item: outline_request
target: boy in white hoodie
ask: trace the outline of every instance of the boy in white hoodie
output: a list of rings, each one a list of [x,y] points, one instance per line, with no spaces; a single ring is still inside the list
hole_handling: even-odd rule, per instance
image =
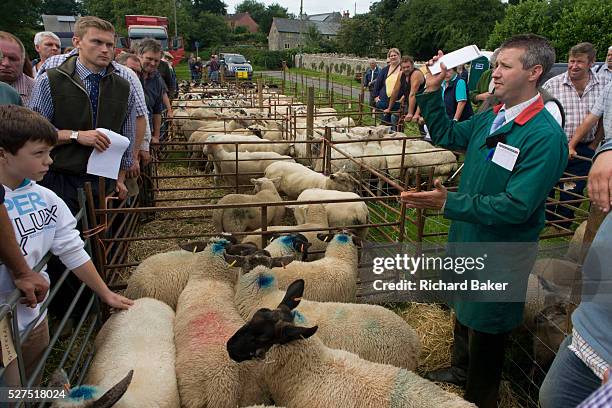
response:
[[[24,257],[31,268],[38,264],[47,252],[51,251],[106,303],[113,308],[126,309],[134,302],[111,291],[101,278],[86,251],[76,226],[76,220],[62,199],[49,189],[35,183],[44,177],[52,161],[48,153],[57,142],[57,132],[45,118],[29,109],[13,105],[0,106],[0,183],[5,187],[5,205]],[[33,308],[19,303],[16,309],[21,336],[29,326],[36,325],[22,346],[26,375],[30,376],[49,342],[49,336],[46,312],[40,313],[40,303]],[[15,288],[12,276],[4,265],[0,265],[0,302],[5,302]],[[20,386],[16,359],[9,362],[3,362],[6,366],[3,381],[6,386]],[[48,281],[48,276],[44,267],[40,274]]]

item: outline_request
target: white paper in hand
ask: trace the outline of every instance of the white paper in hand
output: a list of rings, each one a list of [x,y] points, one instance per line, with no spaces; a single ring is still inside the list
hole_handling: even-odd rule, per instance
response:
[[[470,45],[460,49],[444,55],[439,59],[431,66],[428,67],[431,73],[435,75],[441,72],[440,63],[443,62],[448,69],[453,68],[458,66],[469,62],[481,56],[479,48],[475,45]]]
[[[105,151],[101,152],[95,149],[92,152],[88,161],[87,172],[89,174],[96,175],[116,180],[118,176],[122,157],[129,145],[129,140],[128,138],[108,129],[100,128],[95,129],[101,132],[108,136],[111,142],[110,146]]]

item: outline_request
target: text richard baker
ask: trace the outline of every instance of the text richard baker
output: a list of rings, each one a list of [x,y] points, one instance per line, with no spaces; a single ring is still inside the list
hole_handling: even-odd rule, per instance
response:
[[[440,280],[425,279],[413,280],[409,280],[403,279],[403,280],[392,282],[380,280],[373,281],[373,288],[378,291],[466,291],[505,291],[508,287],[508,282],[496,282],[489,280],[466,279],[462,281],[448,282]]]

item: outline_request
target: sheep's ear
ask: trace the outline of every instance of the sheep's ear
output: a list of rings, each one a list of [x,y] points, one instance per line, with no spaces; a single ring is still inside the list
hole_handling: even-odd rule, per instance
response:
[[[227,252],[224,252],[224,256],[225,260],[229,265],[231,267],[241,267],[243,266],[245,262],[245,258],[244,256],[228,254]]]
[[[315,334],[318,329],[318,326],[309,327],[305,327],[295,326],[290,324],[286,324],[281,331],[279,342],[281,344],[285,344],[295,340],[306,339],[310,337]]]
[[[320,241],[327,242],[331,241],[333,238],[335,234],[332,232],[328,233],[319,233],[318,232],[317,237]]]
[[[92,408],[109,408],[115,405],[116,402],[124,395],[128,388],[132,380],[134,370],[130,370],[128,374],[120,381],[97,400],[93,403]]]
[[[179,247],[184,250],[192,253],[199,252],[203,251],[206,247],[208,243],[209,242],[203,241],[192,241],[194,242],[179,243]]]
[[[48,387],[51,388],[62,388],[66,390],[70,390],[70,383],[67,375],[63,368],[57,368],[52,374],[49,380]]]
[[[285,306],[292,310],[298,306],[302,298],[304,290],[304,279],[298,279],[289,285],[286,291],[285,295],[283,299],[279,305],[279,309],[281,306]]]
[[[251,177],[250,181],[252,184],[256,185],[260,184],[259,183],[258,179],[252,178]]]
[[[362,245],[362,240],[359,236],[353,235],[352,236],[352,240],[353,244],[357,247],[361,247]]]
[[[294,261],[295,259],[293,255],[288,255],[286,256],[272,258],[272,267],[283,267]]]

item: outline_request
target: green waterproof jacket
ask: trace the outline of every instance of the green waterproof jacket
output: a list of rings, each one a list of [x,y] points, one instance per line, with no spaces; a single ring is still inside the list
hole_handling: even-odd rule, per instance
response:
[[[492,150],[486,144],[493,121],[501,105],[478,114],[463,122],[451,122],[446,115],[440,92],[417,94],[417,102],[425,119],[434,144],[450,149],[467,152],[458,192],[449,192],[444,208],[444,216],[452,221],[448,239],[454,243],[500,243],[537,242],[545,220],[545,201],[549,193],[562,175],[568,161],[568,145],[564,132],[545,108],[541,98],[528,107],[514,120],[504,125],[490,136],[505,135],[504,143],[519,150],[518,157],[511,171],[491,161]],[[463,324],[476,330],[488,333],[504,333],[514,328],[522,322],[524,302],[478,302],[454,301],[454,306],[457,318]],[[498,264],[503,273],[510,274],[526,288],[534,253],[512,253],[512,245],[508,244],[507,262]],[[522,258],[524,262],[513,262]]]

